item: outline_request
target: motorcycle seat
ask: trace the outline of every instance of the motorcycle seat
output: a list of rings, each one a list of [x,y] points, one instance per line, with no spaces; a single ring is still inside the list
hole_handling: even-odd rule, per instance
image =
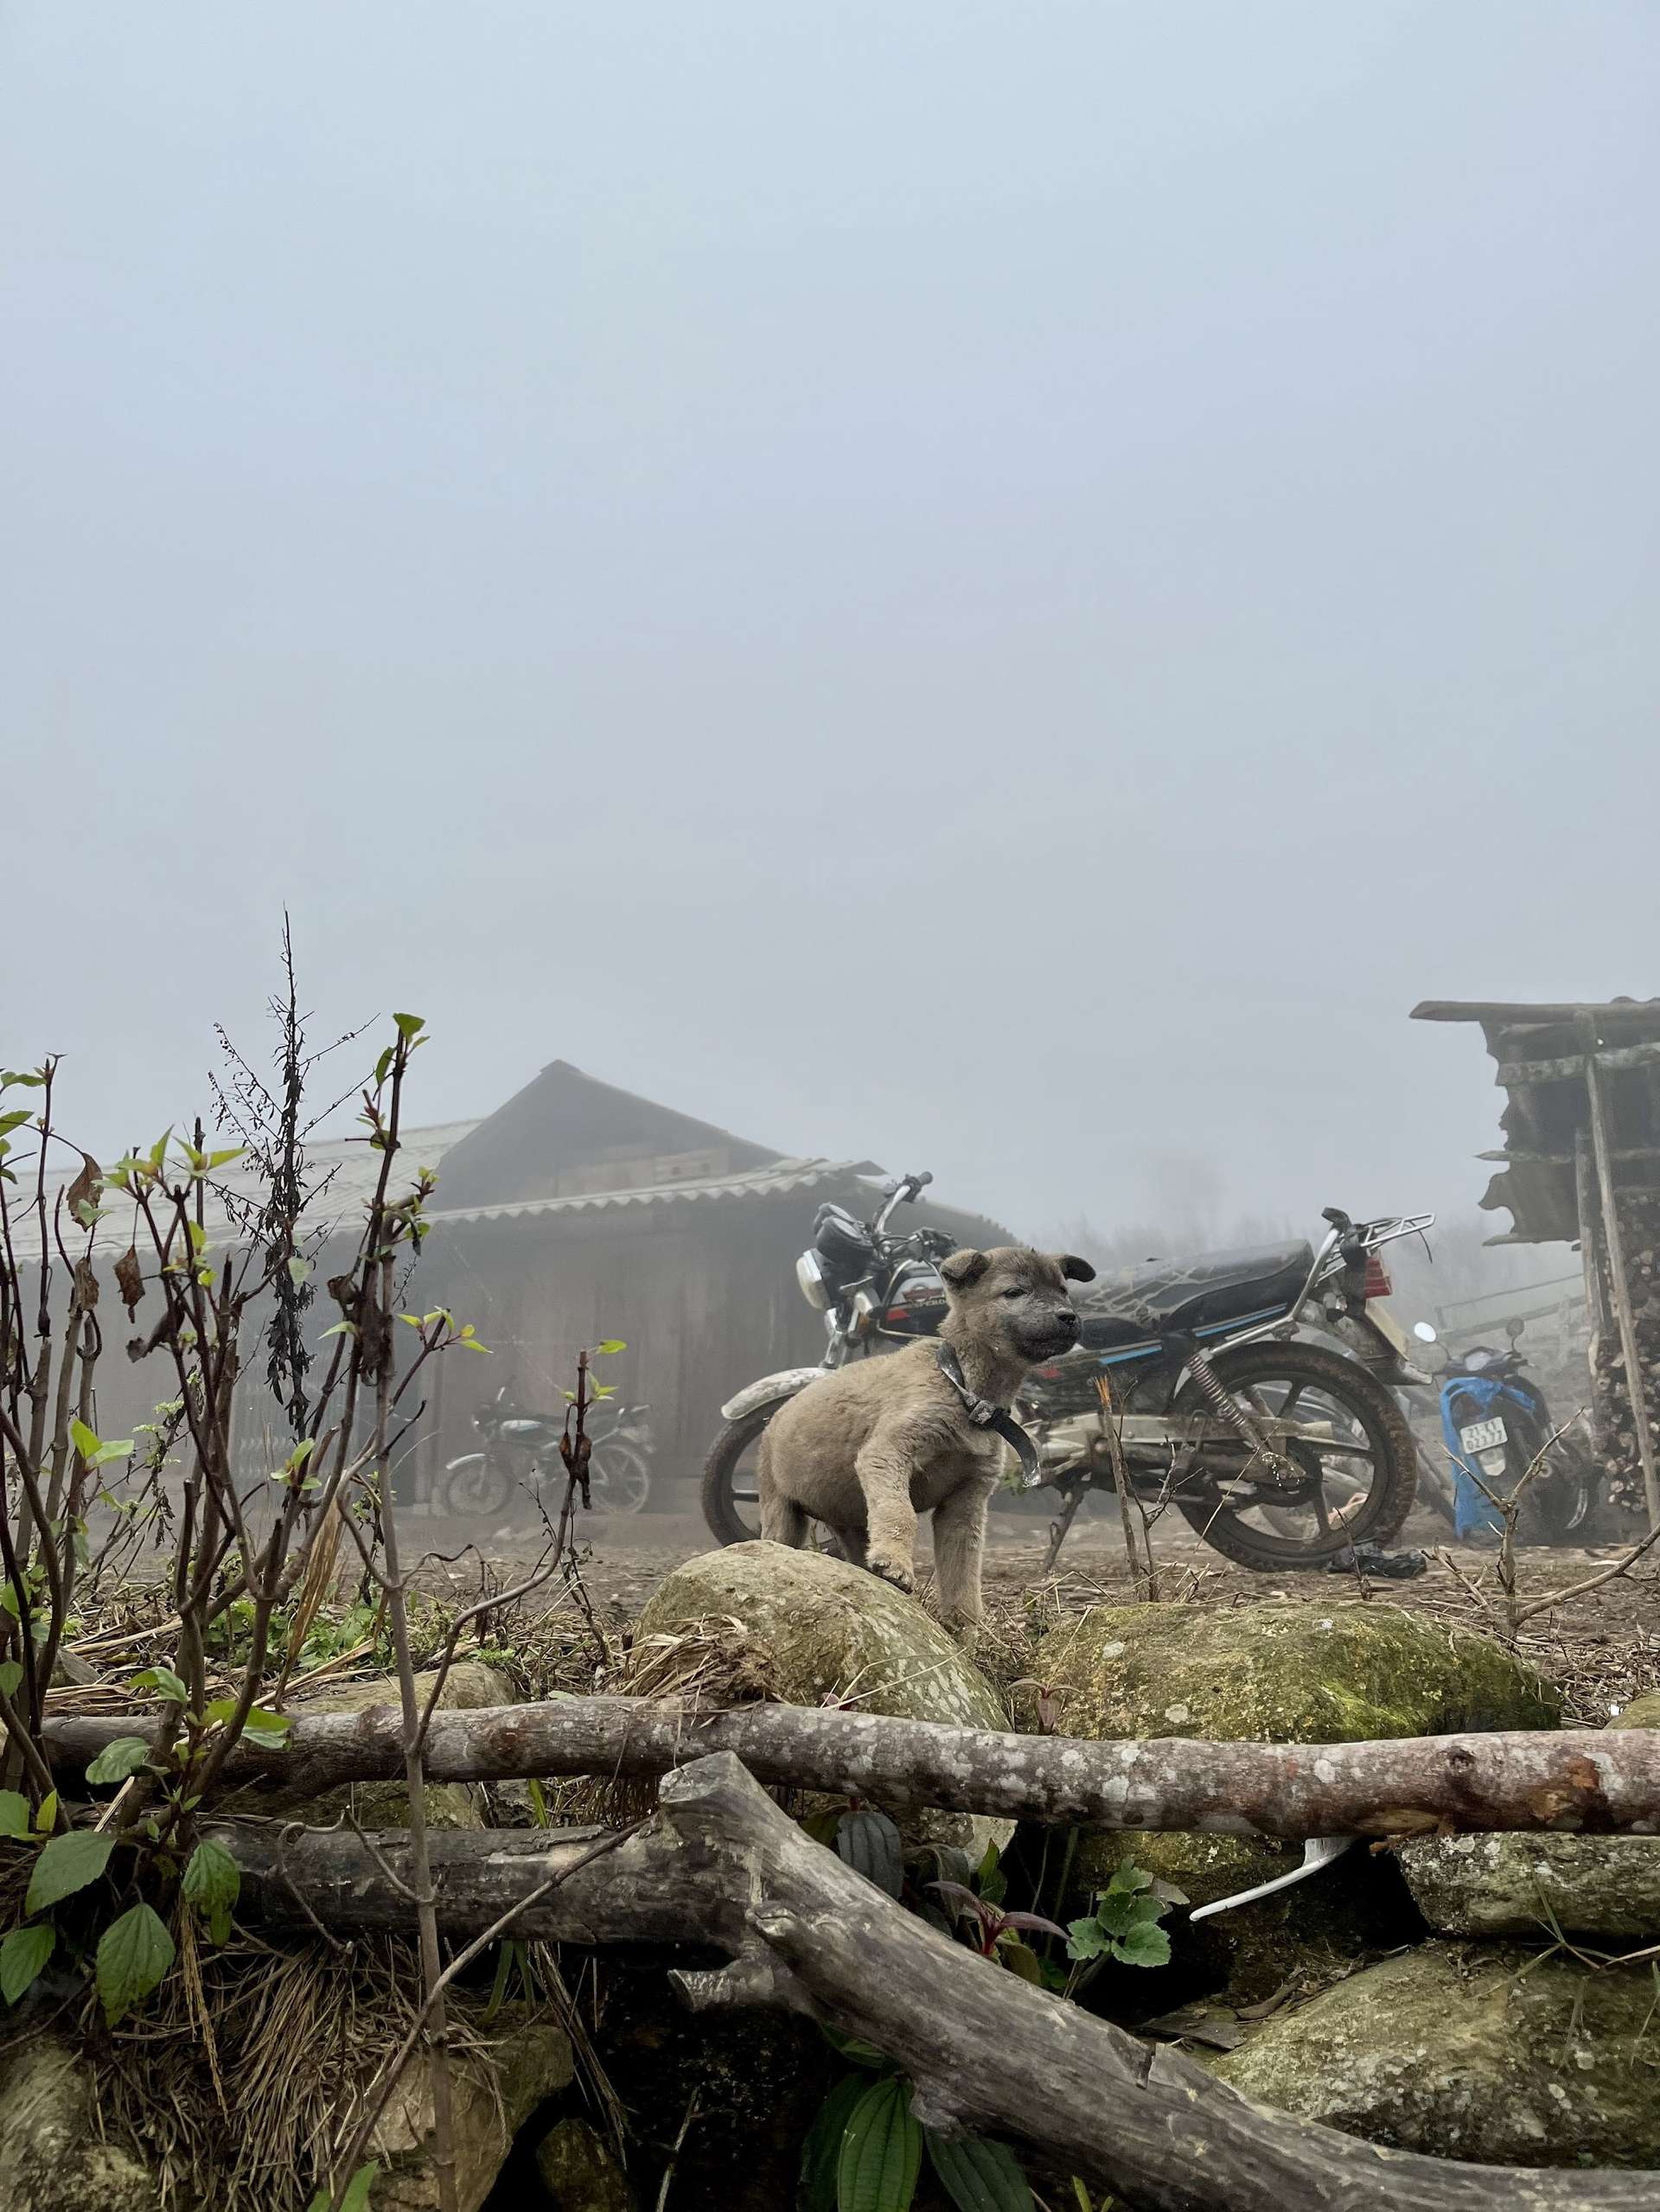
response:
[[[1165,1332],[1191,1332],[1288,1307],[1301,1291],[1313,1264],[1313,1251],[1306,1240],[1292,1243],[1211,1253],[1184,1260],[1156,1260],[1104,1273],[1076,1301],[1082,1322],[1081,1349],[1108,1350]]]

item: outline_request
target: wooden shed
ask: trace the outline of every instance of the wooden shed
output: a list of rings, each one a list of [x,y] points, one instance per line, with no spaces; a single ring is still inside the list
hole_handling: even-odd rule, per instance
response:
[[[1657,1386],[1660,1373],[1660,1001],[1623,998],[1604,1003],[1423,1002],[1413,1010],[1415,1020],[1478,1023],[1507,1101],[1499,1119],[1505,1143],[1479,1157],[1499,1166],[1480,1202],[1484,1209],[1509,1211],[1513,1227],[1488,1240],[1495,1245],[1567,1241],[1580,1246],[1593,1334],[1592,1357],[1602,1402],[1601,1443],[1616,1476],[1625,1460],[1640,1477],[1650,1526],[1660,1526],[1660,1482],[1655,1445]]]

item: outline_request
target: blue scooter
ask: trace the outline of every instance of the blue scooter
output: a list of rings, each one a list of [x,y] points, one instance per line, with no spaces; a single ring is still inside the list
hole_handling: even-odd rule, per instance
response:
[[[1552,1444],[1557,1426],[1516,1343],[1524,1324],[1514,1318],[1505,1324],[1510,1348],[1473,1343],[1460,1355],[1442,1354],[1437,1374],[1441,1429],[1452,1474],[1452,1515],[1456,1534],[1462,1541],[1495,1541],[1504,1528],[1494,1499],[1508,1501],[1548,1447],[1548,1458],[1527,1483],[1518,1517],[1518,1535],[1524,1543],[1557,1545],[1587,1541],[1596,1493],[1597,1469],[1583,1439],[1571,1427]],[[1418,1323],[1413,1332],[1427,1347],[1439,1341],[1428,1323]]]

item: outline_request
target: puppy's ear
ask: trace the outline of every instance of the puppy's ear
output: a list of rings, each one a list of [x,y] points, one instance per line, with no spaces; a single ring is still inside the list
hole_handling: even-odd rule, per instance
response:
[[[1096,1272],[1093,1265],[1082,1257],[1070,1253],[1056,1255],[1063,1276],[1065,1279],[1080,1282],[1089,1282],[1095,1279]]]
[[[942,1279],[952,1290],[962,1290],[971,1285],[986,1273],[991,1264],[988,1256],[981,1251],[972,1249],[960,1249],[939,1262],[939,1272]]]

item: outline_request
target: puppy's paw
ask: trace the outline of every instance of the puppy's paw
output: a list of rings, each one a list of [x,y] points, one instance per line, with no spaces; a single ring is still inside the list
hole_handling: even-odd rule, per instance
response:
[[[913,1594],[915,1586],[914,1576],[910,1567],[903,1563],[874,1554],[868,1554],[866,1561],[868,1571],[907,1595]]]
[[[943,1625],[965,1656],[972,1656],[980,1642],[980,1625],[979,1621],[948,1620]]]

